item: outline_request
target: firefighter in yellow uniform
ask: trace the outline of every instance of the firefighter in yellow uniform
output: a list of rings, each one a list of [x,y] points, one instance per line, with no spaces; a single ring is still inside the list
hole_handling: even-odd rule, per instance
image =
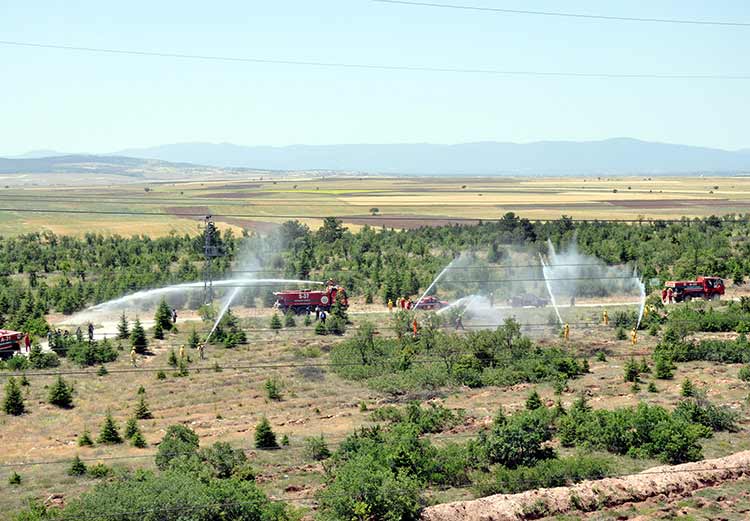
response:
[[[605,309],[602,314],[602,319],[604,327],[609,325],[609,319],[607,310]]]
[[[136,367],[137,354],[134,346],[131,350],[130,355],[131,363],[133,367]]]
[[[179,352],[179,356],[180,360],[184,360],[185,356],[185,348],[184,344],[180,346]]]
[[[391,313],[394,306],[394,304],[392,300],[393,299],[389,299],[387,305],[389,313],[390,311]]]
[[[565,341],[569,340],[570,331],[570,327],[568,323],[565,323],[564,327],[563,328],[563,337]]]
[[[637,329],[634,327],[631,332],[631,341],[633,345],[636,345],[637,343]]]

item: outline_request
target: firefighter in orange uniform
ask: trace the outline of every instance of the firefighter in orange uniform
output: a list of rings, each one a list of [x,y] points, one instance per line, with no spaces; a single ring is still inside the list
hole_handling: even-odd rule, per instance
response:
[[[607,310],[605,309],[602,314],[603,325],[607,327],[609,323],[609,319]]]
[[[632,345],[636,345],[637,343],[637,329],[634,327],[631,332],[631,341]]]
[[[563,329],[563,337],[565,341],[569,340],[570,331],[570,327],[568,323],[565,323]]]

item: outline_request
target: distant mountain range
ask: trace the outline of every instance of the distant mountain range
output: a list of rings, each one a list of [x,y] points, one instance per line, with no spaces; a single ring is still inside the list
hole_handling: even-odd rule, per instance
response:
[[[15,173],[59,173],[82,174],[89,173],[122,175],[136,177],[144,177],[150,171],[161,169],[174,169],[197,168],[193,164],[175,163],[152,159],[115,156],[85,155],[59,155],[50,157],[0,158],[0,173],[6,174]]]
[[[451,145],[419,144],[299,145],[277,147],[203,143],[182,143],[143,148],[122,150],[113,154],[40,157],[45,151],[36,151],[16,158],[0,160],[0,172],[23,171],[27,172],[46,171],[82,173],[95,164],[105,171],[159,167],[158,161],[165,167],[189,168],[197,164],[206,167],[288,171],[315,170],[420,175],[552,175],[705,174],[750,172],[750,149],[731,151],[711,148],[650,142],[627,138],[616,138],[599,141],[547,141],[524,144],[493,142],[482,142]]]
[[[394,174],[482,175],[519,174],[523,175],[568,174],[649,174],[750,171],[750,150],[730,151],[701,147],[648,142],[627,138],[618,138],[599,141],[580,142],[564,141],[548,141],[525,144],[493,142],[481,142],[452,145],[410,144],[325,145],[319,146],[299,145],[279,147],[257,146],[241,146],[232,144],[184,143],[119,151],[119,155],[185,162],[224,167],[247,167],[278,170],[306,170],[311,169],[353,171]]]

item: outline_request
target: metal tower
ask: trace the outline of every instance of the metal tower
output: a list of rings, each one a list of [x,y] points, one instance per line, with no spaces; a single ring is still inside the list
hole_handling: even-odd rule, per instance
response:
[[[204,220],[205,224],[204,233],[204,259],[205,263],[204,268],[204,304],[211,304],[214,298],[213,287],[213,259],[222,256],[217,243],[217,229],[211,215],[207,215]]]

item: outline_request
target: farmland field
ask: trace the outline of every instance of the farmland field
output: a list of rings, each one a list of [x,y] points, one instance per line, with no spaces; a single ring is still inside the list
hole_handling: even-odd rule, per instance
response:
[[[1,213],[0,234],[11,235],[47,229],[60,233],[80,235],[92,230],[121,234],[146,233],[153,236],[197,232],[197,222],[204,213],[213,213],[220,226],[236,230],[267,230],[294,216],[315,229],[326,216],[338,216],[353,230],[365,225],[404,228],[455,223],[470,223],[499,217],[508,212],[531,219],[555,219],[562,214],[581,219],[661,219],[746,213],[750,208],[750,177],[518,178],[407,178],[347,177],[297,178],[281,177],[197,182],[193,181],[151,184],[32,187],[20,190],[11,186],[3,190],[4,206],[18,211]],[[100,214],[72,214],[32,213],[31,209],[96,211]],[[158,215],[120,215],[128,212],[141,212]]]

